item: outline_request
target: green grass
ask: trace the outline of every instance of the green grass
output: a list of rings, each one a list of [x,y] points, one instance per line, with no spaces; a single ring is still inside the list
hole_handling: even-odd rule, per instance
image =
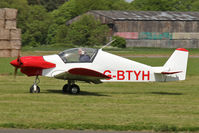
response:
[[[166,131],[199,131],[199,109],[198,96],[199,92],[198,85],[199,76],[188,76],[187,80],[182,82],[152,83],[108,83],[97,85],[92,85],[79,83],[82,91],[80,95],[76,96],[62,94],[61,90],[62,86],[65,82],[64,81],[48,78],[41,78],[41,94],[29,94],[28,89],[34,79],[23,76],[19,76],[15,81],[11,76],[0,76],[0,127],[9,128],[31,128],[54,129],[86,129],[119,130],[143,130]]]
[[[199,58],[190,58],[188,65],[187,80],[180,82],[152,83],[107,83],[96,85],[77,82],[81,89],[81,94],[77,96],[64,94],[62,93],[61,88],[67,82],[51,78],[41,77],[41,82],[39,85],[41,89],[41,94],[29,94],[29,88],[34,81],[34,77],[18,76],[15,80],[10,74],[14,70],[9,63],[13,58],[0,58],[0,74],[7,74],[0,77],[0,128],[28,128],[51,129],[79,129],[83,130],[87,129],[94,130],[111,130],[126,131],[130,130],[135,131],[165,131],[170,132],[187,131],[185,132],[194,131],[199,132],[199,104],[198,100],[199,96]],[[161,66],[166,62],[167,58],[129,58],[153,66]]]
[[[12,57],[8,58],[0,58],[0,74],[7,75],[11,75],[13,73],[14,69],[9,63],[16,58],[10,58]]]
[[[55,45],[51,44],[53,45],[43,45],[36,47],[28,46],[24,46],[22,47],[22,51],[60,51],[70,48],[76,47],[76,46],[69,44],[53,44]]]

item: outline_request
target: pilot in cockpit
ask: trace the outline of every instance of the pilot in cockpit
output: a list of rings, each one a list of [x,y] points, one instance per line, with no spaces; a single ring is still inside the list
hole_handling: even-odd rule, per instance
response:
[[[90,56],[84,51],[80,48],[78,51],[79,55],[80,55],[79,60],[81,62],[89,62],[90,60]]]

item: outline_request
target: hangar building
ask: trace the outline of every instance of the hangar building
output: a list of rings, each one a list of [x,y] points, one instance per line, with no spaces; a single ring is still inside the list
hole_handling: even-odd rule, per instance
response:
[[[115,35],[120,36],[125,38],[127,42],[127,47],[151,47],[174,48],[180,47],[191,48],[199,48],[199,12],[179,12],[147,11],[114,11],[93,10],[84,14],[92,15],[98,20],[100,20],[102,24],[106,24],[110,27],[110,31],[109,38]],[[80,15],[66,22],[67,26],[68,25],[79,19],[83,15]]]

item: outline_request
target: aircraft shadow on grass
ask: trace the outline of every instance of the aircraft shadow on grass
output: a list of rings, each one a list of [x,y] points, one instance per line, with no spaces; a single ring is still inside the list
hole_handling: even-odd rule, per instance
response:
[[[78,95],[81,96],[110,96],[108,95],[102,94],[94,92],[81,91]],[[63,93],[63,91],[61,90],[46,90],[48,91],[43,93],[52,93],[63,94],[67,95],[67,93]],[[41,93],[42,93],[42,92],[41,91]],[[68,95],[69,95],[69,94],[68,93]]]
[[[150,94],[165,95],[183,95],[183,93],[178,93],[166,92],[150,92]]]
[[[179,93],[165,92],[112,92],[109,94],[125,94],[123,95],[128,94],[149,94],[162,95],[185,95],[183,93]]]

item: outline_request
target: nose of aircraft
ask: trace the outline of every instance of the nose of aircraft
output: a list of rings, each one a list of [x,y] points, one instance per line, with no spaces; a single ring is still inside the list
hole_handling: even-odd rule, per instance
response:
[[[56,64],[49,62],[45,61],[43,57],[44,56],[25,56],[21,57],[19,56],[18,58],[10,62],[10,64],[14,66],[15,68],[15,74],[16,76],[17,69],[20,68],[21,72],[29,76],[31,76],[42,75],[42,71],[43,69],[47,69],[56,67]]]
[[[16,59],[12,61],[9,63],[15,67],[19,67],[20,66],[18,60],[19,59]]]

